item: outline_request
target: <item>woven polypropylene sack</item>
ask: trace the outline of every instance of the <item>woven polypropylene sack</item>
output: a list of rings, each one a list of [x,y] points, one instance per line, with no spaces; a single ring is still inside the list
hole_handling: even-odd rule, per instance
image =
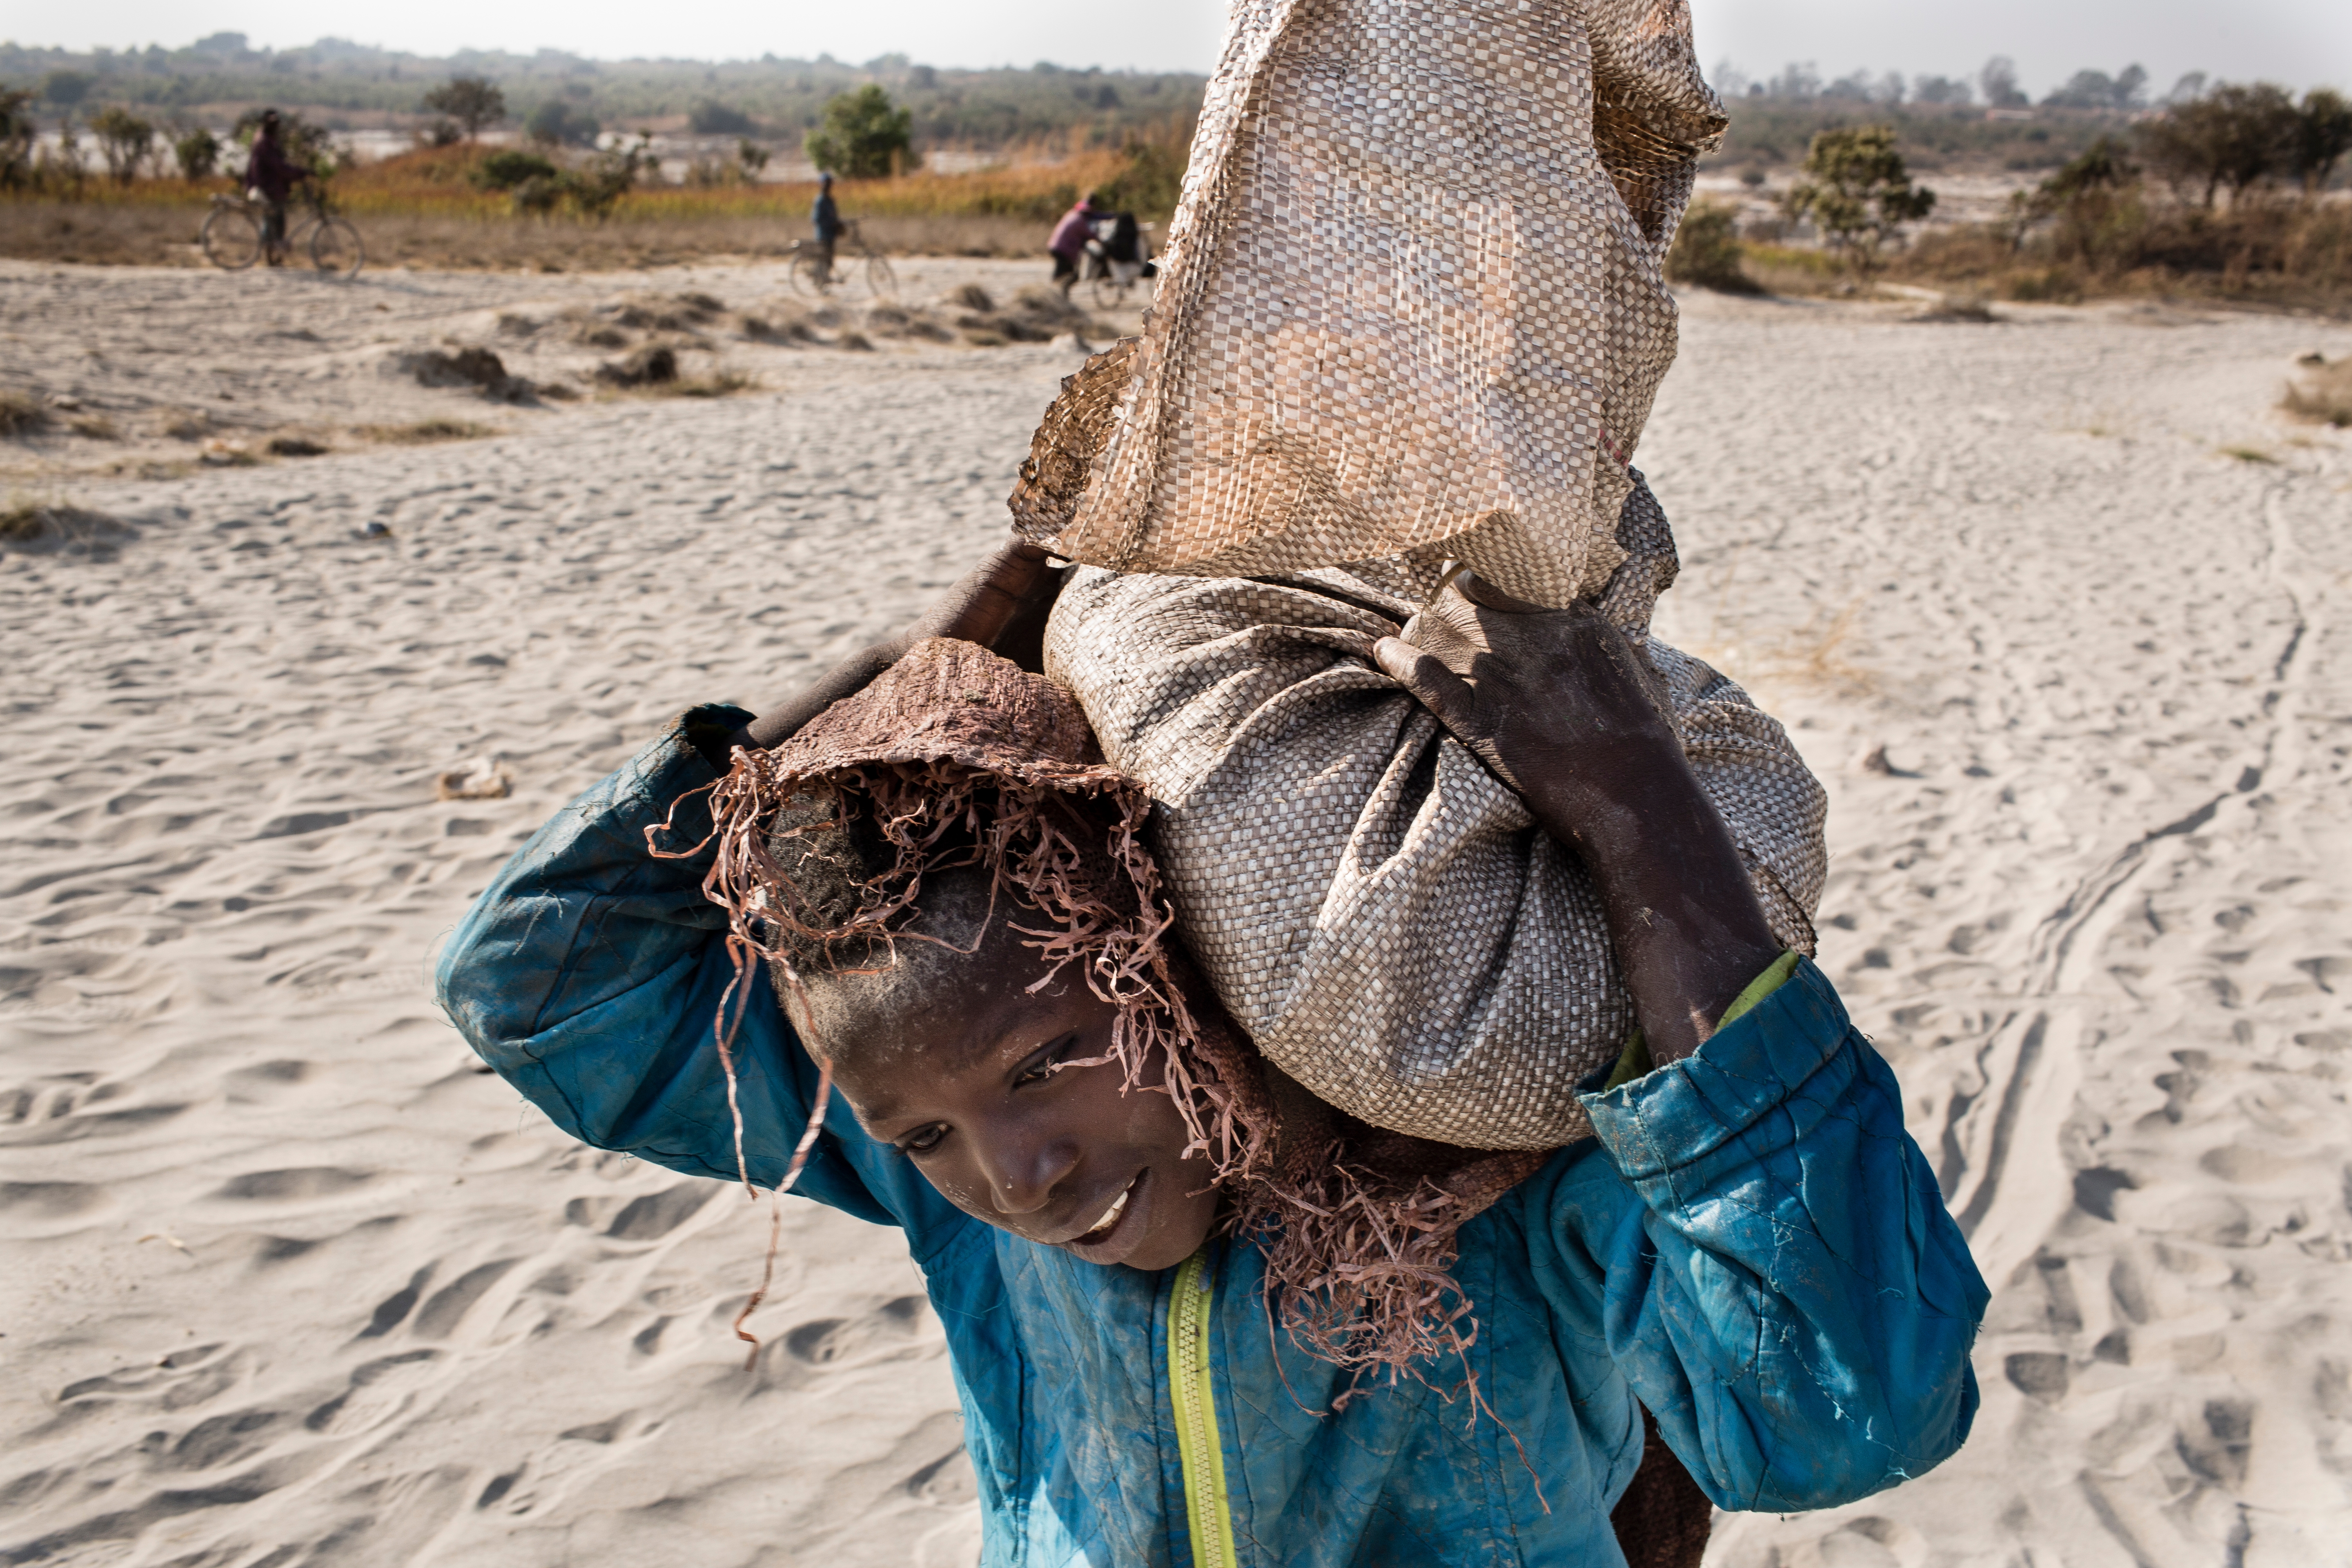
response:
[[[1156,300],[1144,329],[1074,375],[1040,428],[1012,503],[1017,530],[1067,558],[1121,571],[1244,576],[1437,550],[1523,599],[1558,606],[1598,589],[1618,563],[1612,533],[1630,483],[1626,466],[1675,348],[1675,310],[1662,276],[1663,257],[1689,197],[1695,158],[1719,138],[1725,116],[1693,59],[1686,0],[1242,0],[1205,100]]]
[[[1047,629],[1046,671],[1075,691],[1110,764],[1142,782],[1155,801],[1153,844],[1183,942],[1258,1050],[1321,1099],[1373,1125],[1472,1149],[1545,1149],[1590,1131],[1575,1091],[1620,1053],[1635,1021],[1597,893],[1577,857],[1537,828],[1523,803],[1371,660],[1371,647],[1414,611],[1390,572],[1324,570],[1267,580],[1117,574],[1085,568],[1065,586]],[[1646,636],[1653,601],[1675,573],[1670,533],[1645,488],[1636,487],[1614,536],[1628,558],[1599,604],[1644,646],[1694,773],[1726,820],[1778,940],[1809,953],[1825,868],[1825,796],[1778,723],[1708,666]]]

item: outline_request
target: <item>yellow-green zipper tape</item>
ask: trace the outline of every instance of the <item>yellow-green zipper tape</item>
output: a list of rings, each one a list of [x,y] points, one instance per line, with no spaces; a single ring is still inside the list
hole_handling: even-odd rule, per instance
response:
[[[1194,1568],[1236,1568],[1237,1563],[1214,1404],[1207,1338],[1215,1292],[1208,1277],[1205,1247],[1179,1267],[1169,1317],[1169,1373],[1178,1436]]]

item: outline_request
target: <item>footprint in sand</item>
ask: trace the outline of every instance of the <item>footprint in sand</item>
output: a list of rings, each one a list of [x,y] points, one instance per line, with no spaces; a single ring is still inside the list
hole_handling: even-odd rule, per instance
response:
[[[102,1187],[86,1183],[34,1181],[0,1184],[0,1235],[13,1240],[59,1235],[79,1230],[112,1207],[112,1199]]]
[[[214,1197],[231,1201],[296,1205],[336,1197],[373,1180],[373,1173],[337,1167],[304,1167],[249,1173],[233,1178],[215,1191]]]
[[[799,1362],[814,1366],[829,1366],[901,1350],[921,1332],[929,1310],[925,1298],[908,1295],[887,1301],[872,1313],[858,1319],[822,1319],[798,1325],[782,1337],[785,1352]]]
[[[960,1443],[953,1450],[912,1473],[904,1483],[905,1491],[920,1501],[941,1508],[961,1508],[977,1500],[977,1480],[967,1451]]]
[[[437,1350],[422,1349],[365,1362],[352,1371],[346,1391],[310,1410],[303,1424],[312,1433],[343,1438],[373,1430],[404,1412],[418,1393],[442,1375]]]

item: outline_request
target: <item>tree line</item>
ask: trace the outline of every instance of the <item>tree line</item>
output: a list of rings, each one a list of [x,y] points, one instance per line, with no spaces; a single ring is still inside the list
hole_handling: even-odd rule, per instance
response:
[[[1792,62],[1773,77],[1753,79],[1727,61],[1711,75],[1718,93],[1730,102],[1748,98],[1798,102],[1824,101],[1963,110],[1973,108],[2017,110],[2034,107],[2034,100],[2022,89],[2014,59],[2008,56],[1993,56],[1972,75],[1950,77],[1927,73],[1907,79],[1899,72],[1856,71],[1826,82],[1813,62]],[[2040,108],[2132,112],[2194,99],[2202,93],[2208,79],[2203,71],[2185,74],[2164,97],[2151,100],[2148,71],[2133,62],[2112,76],[2092,68],[2079,70],[2040,100]]]
[[[0,87],[28,92],[43,113],[84,116],[96,105],[120,105],[150,119],[169,120],[207,107],[277,104],[340,131],[355,114],[419,116],[419,93],[454,77],[479,78],[498,83],[519,120],[547,114],[576,145],[603,129],[685,116],[698,133],[794,142],[818,125],[833,99],[867,85],[880,86],[908,113],[918,142],[998,146],[1052,135],[1108,143],[1196,117],[1206,79],[1197,73],[1076,69],[1042,61],[1031,67],[970,70],[931,67],[895,53],[860,63],[778,58],[713,63],[676,60],[593,61],[550,49],[527,56],[473,50],[437,59],[330,40],[289,51],[250,49],[243,35],[224,32],[183,49],[62,51],[0,44]]]

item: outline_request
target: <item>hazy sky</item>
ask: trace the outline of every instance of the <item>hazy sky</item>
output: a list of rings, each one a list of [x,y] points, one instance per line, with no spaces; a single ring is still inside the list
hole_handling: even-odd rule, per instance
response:
[[[1223,0],[886,0],[854,5],[721,0],[647,5],[641,0],[418,0],[338,12],[304,0],[85,0],[64,10],[23,0],[0,0],[0,37],[26,45],[182,45],[216,30],[245,31],[257,46],[291,47],[327,32],[433,56],[462,47],[560,49],[596,58],[661,56],[703,58],[832,55],[854,62],[895,50],[936,65],[1027,64],[1045,58],[1069,65],[1204,70],[1213,63],[1223,15]],[[1830,79],[1858,69],[1968,75],[1994,52],[2015,58],[2025,87],[2038,94],[2084,65],[2113,72],[2133,60],[2146,65],[2159,89],[2190,68],[2222,77],[2352,86],[2352,0],[1979,0],[1959,5],[1940,0],[1693,0],[1700,55],[1710,69],[1726,58],[1752,76],[1769,76],[1791,60],[1811,60]]]

